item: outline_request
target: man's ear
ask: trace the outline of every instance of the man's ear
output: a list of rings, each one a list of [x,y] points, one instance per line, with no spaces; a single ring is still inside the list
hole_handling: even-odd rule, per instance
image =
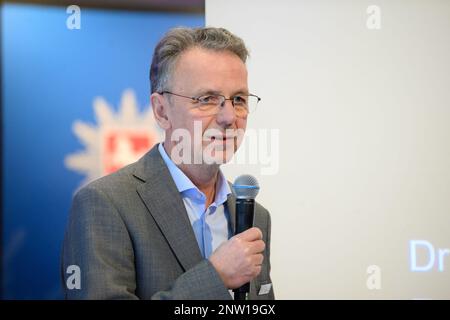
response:
[[[166,130],[171,128],[171,124],[169,120],[168,113],[168,108],[170,107],[167,102],[163,95],[160,94],[156,92],[152,94],[150,98],[153,112],[155,118],[157,122],[162,129]]]

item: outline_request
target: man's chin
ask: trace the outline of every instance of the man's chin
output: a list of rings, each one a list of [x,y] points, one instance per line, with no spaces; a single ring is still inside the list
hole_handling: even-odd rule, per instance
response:
[[[232,158],[234,154],[234,152],[225,150],[221,151],[217,150],[213,150],[213,152],[206,152],[206,149],[203,153],[203,163],[208,164],[216,164],[221,165],[231,161]]]

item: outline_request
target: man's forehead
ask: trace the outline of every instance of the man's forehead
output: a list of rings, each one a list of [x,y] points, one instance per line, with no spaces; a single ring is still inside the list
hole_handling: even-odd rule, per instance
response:
[[[175,69],[192,69],[200,68],[204,69],[207,68],[212,70],[215,69],[223,69],[224,71],[232,69],[235,71],[246,71],[246,67],[243,61],[235,54],[227,50],[214,50],[201,48],[197,47],[193,47],[183,52],[177,60],[176,67]]]
[[[194,86],[198,93],[214,93],[223,94],[224,85],[229,92],[230,89],[234,93],[247,93],[247,70],[245,65],[237,55],[228,51],[217,51],[199,48],[190,48],[180,56],[173,71],[172,81],[175,86],[189,87]]]

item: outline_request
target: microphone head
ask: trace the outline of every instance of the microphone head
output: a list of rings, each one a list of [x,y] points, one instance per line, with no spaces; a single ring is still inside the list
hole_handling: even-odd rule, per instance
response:
[[[232,188],[233,192],[237,199],[255,199],[259,191],[259,184],[256,178],[250,175],[242,175],[238,177],[237,177],[234,182],[232,186]]]

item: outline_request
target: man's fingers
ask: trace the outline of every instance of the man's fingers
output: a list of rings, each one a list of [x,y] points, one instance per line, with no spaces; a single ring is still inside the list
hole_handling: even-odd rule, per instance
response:
[[[257,254],[252,257],[253,259],[253,261],[254,265],[259,266],[261,266],[263,262],[264,258],[263,254]]]
[[[263,240],[257,240],[252,242],[251,241],[249,249],[250,253],[255,254],[263,252],[265,248],[265,244]]]
[[[255,267],[253,271],[253,277],[255,277],[259,275],[262,269],[263,268],[259,265]]]
[[[237,236],[241,238],[242,240],[247,241],[261,240],[263,235],[262,236],[262,232],[259,228],[255,227],[253,227],[249,229],[237,235]]]

